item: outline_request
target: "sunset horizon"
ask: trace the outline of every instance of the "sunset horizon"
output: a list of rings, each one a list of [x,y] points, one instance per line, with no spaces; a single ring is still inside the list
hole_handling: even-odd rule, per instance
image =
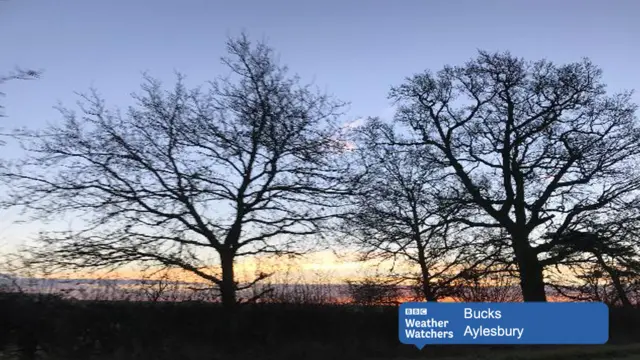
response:
[[[0,63],[0,360],[363,360],[436,359],[459,360],[640,359],[640,113],[639,72],[640,3],[630,1],[584,2],[553,0],[520,3],[507,0],[301,2],[286,0],[231,2],[204,0],[168,1],[0,0],[0,31],[3,35]]]

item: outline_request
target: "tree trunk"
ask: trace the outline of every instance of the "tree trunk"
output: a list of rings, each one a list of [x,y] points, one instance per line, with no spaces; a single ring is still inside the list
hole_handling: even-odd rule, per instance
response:
[[[513,237],[513,246],[519,271],[520,281],[523,298],[524,302],[547,302],[543,272],[543,268],[534,250],[529,244],[527,235],[520,234]]]
[[[421,268],[422,282],[422,289],[423,295],[426,301],[431,302],[437,302],[437,298],[433,292],[433,290],[430,285],[430,275],[427,267],[424,262],[420,264]]]
[[[438,302],[438,301],[437,297],[435,297],[432,291],[428,282],[424,283],[423,284],[423,291],[426,301],[431,302]]]
[[[607,265],[607,264],[601,254],[595,251],[594,253],[599,263],[609,275],[611,278],[617,293],[618,297],[622,303],[623,307],[628,308],[632,307],[632,304],[628,297],[621,280],[617,270]]]
[[[437,298],[431,286],[430,281],[431,278],[425,255],[425,250],[420,234],[419,229],[417,224],[414,230],[414,240],[417,246],[418,250],[418,260],[421,271],[421,284],[423,295],[426,301],[431,302],[437,302]],[[418,217],[416,212],[414,208],[414,218]]]
[[[234,260],[235,254],[230,250],[224,250],[220,251],[220,255],[222,272],[222,283],[220,288],[223,308],[224,307],[225,311],[233,311],[237,305],[236,292],[236,286],[234,272]]]
[[[231,250],[224,249],[220,251],[220,255],[222,272],[222,283],[220,287],[221,297],[223,309],[222,323],[224,327],[222,335],[223,347],[228,353],[234,353],[237,349],[240,339],[239,335],[238,310],[236,292],[237,289],[235,281],[234,270],[234,263],[235,253]]]
[[[610,276],[612,276],[612,280],[616,289],[616,291],[621,302],[623,307],[627,308],[631,308],[632,304],[628,297],[623,285],[615,270],[614,270],[613,274]]]

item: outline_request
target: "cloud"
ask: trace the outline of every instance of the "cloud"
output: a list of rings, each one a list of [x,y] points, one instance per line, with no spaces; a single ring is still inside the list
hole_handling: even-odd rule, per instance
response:
[[[349,262],[337,263],[336,261],[331,263],[305,263],[301,265],[302,270],[346,270],[359,269],[363,267],[363,263]]]
[[[365,121],[365,119],[363,118],[358,118],[354,120],[345,124],[344,127],[345,128],[350,129],[354,129],[359,127],[363,125]]]

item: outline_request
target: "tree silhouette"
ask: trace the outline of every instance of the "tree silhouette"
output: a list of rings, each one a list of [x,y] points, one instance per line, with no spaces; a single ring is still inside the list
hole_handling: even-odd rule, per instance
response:
[[[619,206],[608,214],[603,212],[590,218],[583,219],[575,228],[564,231],[562,235],[547,234],[546,238],[555,238],[557,245],[553,252],[555,256],[563,259],[559,264],[571,269],[582,283],[576,294],[574,287],[561,284],[553,284],[554,288],[570,298],[586,299],[602,301],[604,297],[613,303],[618,303],[625,307],[632,307],[631,293],[638,291],[637,285],[640,279],[640,261],[637,256],[640,246],[638,239],[638,233],[640,229],[640,217],[636,199],[623,207]],[[611,294],[607,294],[607,288],[611,288]]]
[[[601,80],[601,71],[588,60],[559,66],[546,60],[527,62],[508,53],[494,53],[480,52],[478,57],[461,66],[447,66],[436,74],[427,71],[409,78],[405,84],[393,88],[389,96],[398,103],[397,121],[410,127],[414,136],[410,143],[424,145],[433,155],[433,159],[449,169],[449,177],[443,183],[442,193],[452,202],[457,202],[475,210],[463,222],[484,228],[501,228],[507,231],[518,268],[524,301],[546,301],[544,267],[560,262],[564,255],[554,256],[549,253],[558,245],[557,237],[541,243],[539,234],[542,229],[560,234],[572,225],[578,216],[604,207],[638,190],[637,160],[640,149],[640,135],[630,92],[608,96]]]
[[[237,291],[247,288],[268,276],[267,272],[259,273],[255,279],[241,285],[234,274],[234,262],[241,257],[263,254],[294,255],[304,252],[310,243],[301,241],[319,234],[319,224],[331,216],[329,199],[340,193],[340,185],[333,175],[339,170],[335,160],[345,149],[334,121],[343,104],[299,84],[298,77],[287,75],[287,68],[276,63],[272,49],[262,43],[254,45],[243,35],[226,43],[229,56],[222,59],[231,74],[211,82],[209,90],[186,89],[181,75],[172,91],[163,90],[160,82],[147,76],[140,95],[133,95],[138,103],[125,112],[109,110],[96,92],[83,96],[82,116],[62,107],[63,121],[42,130],[17,131],[14,136],[28,152],[27,157],[4,168],[1,175],[10,190],[4,205],[22,207],[38,218],[66,215],[75,216],[81,224],[65,232],[47,232],[40,235],[39,244],[29,249],[31,261],[63,267],[96,268],[142,263],[182,269],[212,283],[219,288],[223,305],[231,310],[238,303]],[[210,255],[217,255],[219,267],[209,259]]]
[[[458,215],[457,208],[444,206],[438,199],[443,172],[440,165],[429,162],[423,148],[398,148],[378,140],[391,137],[396,140],[400,137],[392,126],[377,119],[370,119],[356,132],[352,162],[360,170],[351,172],[354,189],[349,199],[350,210],[343,218],[341,231],[345,234],[344,241],[351,245],[355,243],[363,261],[374,259],[396,263],[408,263],[413,270],[406,271],[392,269],[393,275],[420,285],[423,298],[429,301],[436,301],[447,294],[448,287],[465,271],[484,263],[492,257],[474,252],[466,240],[472,234],[465,234],[459,223],[451,220]]]

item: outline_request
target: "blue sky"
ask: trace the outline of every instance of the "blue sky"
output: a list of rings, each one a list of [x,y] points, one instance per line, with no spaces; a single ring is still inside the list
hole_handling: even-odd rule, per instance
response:
[[[447,64],[459,64],[474,56],[477,49],[510,50],[513,54],[533,60],[544,58],[559,62],[575,61],[586,55],[604,69],[604,78],[612,91],[636,88],[640,83],[637,61],[640,57],[640,2],[632,0],[588,1],[517,1],[495,0],[473,1],[454,0],[442,1],[413,0],[393,1],[366,0],[336,1],[305,1],[121,0],[99,1],[75,0],[0,0],[0,74],[18,66],[45,69],[43,79],[35,81],[6,83],[1,90],[8,94],[1,99],[8,117],[0,120],[0,127],[30,126],[37,127],[59,118],[53,107],[59,101],[72,107],[77,99],[73,91],[85,91],[93,85],[113,107],[130,105],[130,92],[138,90],[143,70],[171,84],[174,69],[185,73],[189,84],[199,84],[224,72],[219,60],[224,50],[224,39],[245,30],[253,39],[267,39],[293,71],[351,104],[345,122],[362,116],[391,115],[386,97],[389,87],[401,83],[405,77],[428,68],[436,70]],[[23,235],[25,227],[10,225],[6,217],[0,224],[0,242],[13,242]],[[4,156],[12,156],[12,147],[0,148]]]

